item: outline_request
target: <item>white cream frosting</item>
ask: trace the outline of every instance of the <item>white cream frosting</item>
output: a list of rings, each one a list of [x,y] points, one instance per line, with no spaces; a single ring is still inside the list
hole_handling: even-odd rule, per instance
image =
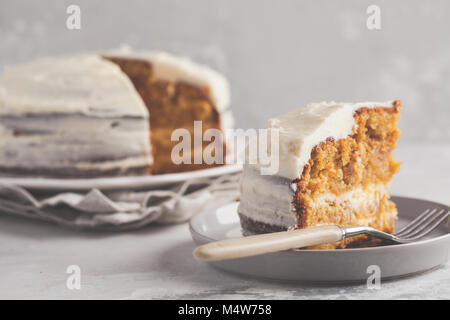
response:
[[[392,107],[392,101],[386,102],[341,103],[331,102],[313,103],[304,108],[300,108],[268,121],[268,125],[269,137],[272,130],[278,130],[279,134],[279,167],[276,175],[282,176],[293,180],[300,176],[306,163],[309,161],[311,152],[313,148],[328,138],[332,138],[336,140],[345,138],[352,133],[354,125],[354,115],[355,111],[361,108]],[[270,158],[271,145],[269,144],[267,152]],[[257,168],[260,164],[252,164]]]
[[[261,176],[258,171],[245,165],[241,179],[240,192],[240,203],[238,209],[240,213],[253,220],[265,223],[271,225],[281,226],[287,228],[296,224],[296,220],[294,210],[292,203],[294,195],[294,191],[290,188],[291,181],[282,177],[270,176]]]
[[[7,67],[0,77],[0,114],[44,112],[53,113],[71,113],[78,112],[91,115],[104,116],[147,116],[147,109],[129,79],[120,69],[117,65],[103,58],[98,54],[84,54],[64,57],[43,58],[29,63]],[[152,63],[153,69],[157,78],[173,81],[185,81],[194,85],[205,86],[210,89],[211,98],[219,112],[225,111],[229,106],[230,102],[230,90],[228,81],[223,75],[207,67],[193,62],[189,58],[175,56],[165,52],[134,52],[127,49],[108,52],[112,56],[119,56],[144,59]]]
[[[26,114],[61,113],[65,114],[78,113],[90,116],[105,117],[116,117],[127,116],[148,118],[148,112],[142,100],[131,82],[118,66],[94,54],[54,58],[45,58],[17,66],[7,67],[5,71],[0,77],[0,114]]]
[[[39,168],[50,171],[66,168],[77,168],[81,171],[94,169],[100,171],[113,169],[122,170],[137,167],[145,167],[152,163],[151,149],[148,138],[148,120],[140,118],[109,118],[87,117],[83,115],[71,115],[60,114],[52,116],[0,116],[0,167],[11,168],[18,168],[31,170]]]

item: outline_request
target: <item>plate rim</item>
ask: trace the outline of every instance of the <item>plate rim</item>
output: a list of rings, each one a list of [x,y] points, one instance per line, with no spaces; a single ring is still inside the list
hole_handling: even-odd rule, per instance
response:
[[[86,178],[54,178],[38,177],[16,176],[8,176],[0,175],[0,183],[13,184],[26,188],[34,190],[88,190],[93,188],[97,188],[107,190],[116,190],[122,188],[139,188],[168,185],[187,180],[202,179],[202,178],[215,177],[227,174],[237,173],[242,170],[243,165],[238,163],[236,164],[227,164],[215,167],[183,172],[153,175],[125,176]]]
[[[331,249],[307,249],[309,250],[294,249],[283,251],[279,251],[287,254],[298,254],[299,252],[305,254],[316,254],[320,253],[327,254],[340,254],[345,253],[350,254],[359,252],[374,251],[374,252],[378,251],[387,250],[387,248],[395,250],[401,250],[402,248],[428,244],[432,242],[440,241],[450,237],[450,230],[447,234],[441,235],[433,238],[407,243],[391,245],[387,245],[372,247],[359,248]],[[214,239],[207,236],[194,229],[192,224],[194,220],[202,215],[208,214],[212,210],[218,209],[214,208],[202,212],[192,217],[189,221],[189,229],[192,235],[194,234],[201,237],[210,242],[219,241],[216,239]],[[448,206],[439,202],[417,198],[402,196],[391,195],[391,199],[394,198],[399,198],[429,202],[445,207],[445,210],[450,210],[450,206]],[[228,205],[225,204],[221,206]]]

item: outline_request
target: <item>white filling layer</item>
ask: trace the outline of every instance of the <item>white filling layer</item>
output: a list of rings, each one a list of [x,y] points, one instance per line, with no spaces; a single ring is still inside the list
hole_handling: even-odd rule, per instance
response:
[[[347,221],[357,221],[358,225],[368,225],[378,219],[377,214],[381,200],[388,195],[386,186],[382,184],[377,185],[371,185],[364,189],[360,186],[338,196],[332,193],[327,193],[322,195],[315,199],[315,202],[313,208],[320,208],[328,205],[331,203],[335,203],[349,210],[344,210],[342,214],[347,215],[342,218]],[[359,213],[372,213],[368,218],[364,219],[351,216],[354,212]]]
[[[269,137],[272,131],[276,129],[279,133],[279,168],[276,175],[285,177],[290,179],[294,179],[300,176],[303,170],[305,164],[309,161],[311,152],[313,148],[328,138],[332,138],[336,140],[345,138],[353,132],[355,111],[361,108],[392,107],[393,103],[391,101],[382,103],[372,102],[368,102],[352,104],[348,103],[324,102],[311,104],[304,108],[298,109],[276,118],[269,120],[268,125]],[[269,143],[267,152],[270,158],[271,147]],[[253,164],[254,167],[259,168],[260,164]]]

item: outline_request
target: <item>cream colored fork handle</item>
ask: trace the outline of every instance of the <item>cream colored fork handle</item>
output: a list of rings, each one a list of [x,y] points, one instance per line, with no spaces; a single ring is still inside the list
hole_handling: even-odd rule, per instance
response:
[[[198,247],[194,250],[193,254],[196,259],[202,261],[212,261],[239,258],[258,255],[272,252],[276,252],[285,250],[339,241],[343,239],[343,230],[337,226],[332,225],[320,226],[303,229],[257,235],[239,238],[230,239],[209,243]]]

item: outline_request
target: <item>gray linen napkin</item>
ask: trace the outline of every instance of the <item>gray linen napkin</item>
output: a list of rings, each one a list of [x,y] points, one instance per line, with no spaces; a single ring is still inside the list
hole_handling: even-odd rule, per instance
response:
[[[82,229],[108,229],[120,230],[135,229],[155,222],[164,223],[175,223],[184,222],[202,210],[234,200],[238,198],[238,182],[241,174],[233,174],[219,177],[190,180],[165,189],[145,191],[125,191],[103,192],[97,189],[93,189],[86,193],[78,193],[68,192],[56,194],[42,193],[30,191],[16,185],[2,183],[0,178],[0,213],[6,213],[53,222],[64,226]]]

